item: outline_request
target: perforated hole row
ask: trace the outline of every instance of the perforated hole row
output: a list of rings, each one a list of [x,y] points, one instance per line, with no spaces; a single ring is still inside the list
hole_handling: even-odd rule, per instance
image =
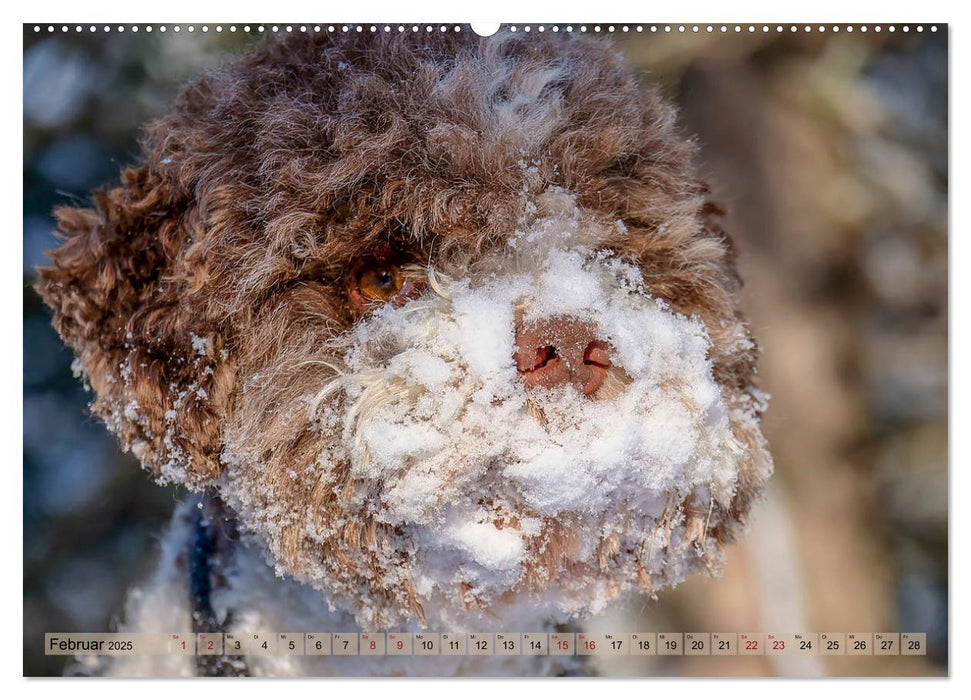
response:
[[[503,25],[497,31],[511,33],[554,32],[602,34],[617,33],[793,33],[838,33],[869,32],[938,32],[938,25],[810,25],[780,24],[740,25],[710,24],[616,25]],[[116,33],[160,32],[217,33],[283,33],[304,32],[319,33],[356,32],[360,33],[423,32],[461,32],[464,28],[459,25],[397,24],[343,25],[295,24],[281,25],[87,25],[33,25],[33,32]],[[472,31],[486,36],[494,32],[473,27]]]

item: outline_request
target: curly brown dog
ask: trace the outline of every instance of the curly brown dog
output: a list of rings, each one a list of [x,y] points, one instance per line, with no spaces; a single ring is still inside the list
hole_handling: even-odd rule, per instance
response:
[[[157,478],[209,494],[180,511],[155,586],[133,600],[129,623],[137,628],[329,631],[352,619],[363,629],[485,630],[577,619],[634,590],[652,594],[699,569],[715,570],[772,468],[758,424],[765,401],[754,385],[757,351],[741,312],[733,249],[692,163],[695,153],[657,90],[639,85],[607,42],[562,35],[478,37],[467,31],[444,35],[297,35],[275,40],[183,89],[172,112],[147,127],[142,164],[123,170],[120,186],[95,193],[93,209],[63,207],[56,212],[63,241],[37,286],[96,396],[92,409]],[[252,662],[250,672],[308,673],[294,660]]]

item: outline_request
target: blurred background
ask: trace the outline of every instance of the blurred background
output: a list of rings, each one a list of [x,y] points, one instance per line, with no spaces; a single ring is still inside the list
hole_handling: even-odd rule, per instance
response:
[[[694,578],[656,601],[639,600],[623,612],[588,622],[589,629],[754,632],[925,632],[929,654],[922,657],[641,657],[597,662],[601,674],[718,675],[944,675],[948,661],[947,293],[948,257],[948,51],[946,27],[854,27],[744,28],[712,31],[614,32],[614,41],[643,79],[659,84],[681,108],[683,126],[701,145],[700,166],[729,212],[728,227],[740,248],[746,307],[763,350],[762,387],[773,396],[764,424],[778,472],[744,542],[729,549],[724,579]],[[44,657],[40,642],[45,631],[110,631],[130,587],[146,576],[179,490],[157,487],[86,409],[89,398],[70,370],[72,354],[63,348],[31,283],[44,251],[54,246],[52,208],[61,203],[86,203],[89,191],[116,179],[120,166],[138,159],[136,140],[141,123],[164,112],[182,81],[220,63],[259,40],[254,31],[166,31],[77,31],[24,26],[24,437],[24,674],[60,675],[66,657]]]

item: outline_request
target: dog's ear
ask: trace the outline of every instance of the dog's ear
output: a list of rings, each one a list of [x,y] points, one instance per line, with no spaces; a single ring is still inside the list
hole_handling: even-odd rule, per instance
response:
[[[147,166],[125,169],[118,187],[95,192],[93,208],[60,207],[55,213],[62,245],[47,254],[53,265],[38,269],[37,290],[53,312],[55,328],[76,353],[80,370],[96,396],[91,408],[118,436],[124,448],[133,451],[146,467],[165,480],[199,484],[219,474],[220,433],[224,413],[236,376],[221,333],[207,318],[206,309],[188,293],[195,281],[184,257],[196,217],[189,193]]]

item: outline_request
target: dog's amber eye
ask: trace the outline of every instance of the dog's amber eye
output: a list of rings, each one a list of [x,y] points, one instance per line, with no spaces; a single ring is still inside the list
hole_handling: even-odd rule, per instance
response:
[[[404,285],[404,278],[398,266],[387,262],[378,262],[364,268],[358,276],[358,288],[362,296],[369,300],[378,301],[390,301],[400,293]]]

